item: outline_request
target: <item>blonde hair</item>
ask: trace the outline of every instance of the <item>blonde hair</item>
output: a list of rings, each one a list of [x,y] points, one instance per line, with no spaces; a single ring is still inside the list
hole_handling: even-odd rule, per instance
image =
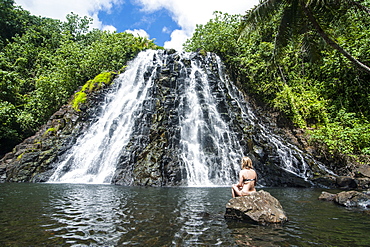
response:
[[[243,157],[241,161],[241,168],[244,169],[253,169],[252,160],[248,157]]]

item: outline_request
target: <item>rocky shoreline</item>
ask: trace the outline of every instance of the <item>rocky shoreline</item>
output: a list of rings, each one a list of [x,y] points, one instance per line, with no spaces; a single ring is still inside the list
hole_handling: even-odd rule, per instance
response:
[[[334,202],[339,205],[352,208],[355,208],[370,209],[370,190],[364,191],[356,191],[353,190],[349,191],[343,191],[335,194],[324,191],[322,193],[319,197],[319,200],[329,201]]]

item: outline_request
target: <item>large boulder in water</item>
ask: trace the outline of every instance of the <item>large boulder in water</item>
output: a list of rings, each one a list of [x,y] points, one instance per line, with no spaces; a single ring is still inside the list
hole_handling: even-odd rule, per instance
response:
[[[248,196],[238,197],[230,199],[226,206],[225,219],[233,219],[245,221],[250,221],[262,224],[277,223],[285,223],[288,219],[279,201],[268,192],[261,190]]]

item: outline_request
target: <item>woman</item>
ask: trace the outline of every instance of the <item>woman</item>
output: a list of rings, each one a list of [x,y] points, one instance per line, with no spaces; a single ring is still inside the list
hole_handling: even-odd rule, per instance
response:
[[[232,195],[234,199],[237,196],[247,196],[256,191],[255,187],[257,182],[257,175],[254,169],[253,170],[252,160],[248,157],[243,157],[241,161],[241,169],[242,169],[239,173],[239,183],[237,184],[232,185]]]

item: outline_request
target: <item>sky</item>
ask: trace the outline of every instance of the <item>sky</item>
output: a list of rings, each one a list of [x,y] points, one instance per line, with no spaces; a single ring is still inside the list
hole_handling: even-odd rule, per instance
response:
[[[65,21],[66,15],[72,12],[82,17],[87,16],[92,18],[93,22],[90,28],[97,28],[101,30],[124,32],[126,31],[138,35],[154,39],[157,45],[178,50],[182,50],[182,45],[186,40],[192,36],[197,24],[206,24],[213,16],[214,11],[220,11],[224,13],[235,14],[243,14],[248,10],[258,4],[260,0],[15,0],[16,5],[20,6],[24,9],[29,11],[33,15],[58,19]]]

